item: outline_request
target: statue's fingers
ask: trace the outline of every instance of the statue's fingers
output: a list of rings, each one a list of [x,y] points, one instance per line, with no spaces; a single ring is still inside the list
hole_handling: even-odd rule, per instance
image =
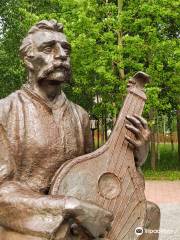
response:
[[[112,229],[112,225],[110,224],[109,224],[106,229],[107,233],[108,232]]]
[[[125,137],[129,144],[130,144],[131,148],[136,148],[137,146],[136,142],[134,141],[136,140],[134,140],[128,136],[126,135]]]
[[[132,78],[131,77],[128,81],[128,83],[135,85],[136,83],[136,81]]]
[[[136,83],[131,77],[128,81],[127,88],[129,88],[135,85]]]
[[[143,128],[143,124],[142,126],[140,119],[139,121],[135,116],[126,116],[127,120],[132,123],[132,125],[138,128],[138,129],[142,129]]]
[[[98,238],[98,240],[111,240],[109,238],[105,237],[101,238]],[[97,239],[96,238],[96,240],[97,240]]]
[[[144,128],[147,129],[148,128],[148,124],[146,120],[142,117],[137,115],[138,114],[134,114],[134,117],[139,120]]]
[[[108,238],[101,238],[98,240],[111,240]]]
[[[124,126],[130,131],[138,138],[142,137],[141,136],[141,131],[137,128],[131,125],[127,124]]]
[[[112,213],[110,212],[108,212],[107,217],[110,222],[112,222],[114,219],[114,217]]]
[[[70,228],[71,231],[73,235],[79,235],[79,226],[75,223],[73,223]]]
[[[100,235],[98,239],[105,239],[105,236],[107,233],[108,232],[112,229],[112,227],[110,223],[108,224],[107,225],[105,229],[105,233],[101,234]]]

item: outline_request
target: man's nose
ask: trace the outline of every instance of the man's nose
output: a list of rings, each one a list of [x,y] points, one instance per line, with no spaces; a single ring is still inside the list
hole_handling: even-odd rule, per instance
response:
[[[55,49],[55,53],[54,58],[57,59],[66,60],[67,59],[67,55],[65,51],[61,45],[59,44],[57,44]]]

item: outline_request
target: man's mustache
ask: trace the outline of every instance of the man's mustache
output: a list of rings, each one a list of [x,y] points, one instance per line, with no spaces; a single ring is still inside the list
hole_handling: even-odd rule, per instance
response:
[[[45,78],[51,73],[55,71],[56,69],[60,69],[67,73],[70,72],[71,68],[70,64],[63,62],[54,62],[53,64],[42,70],[42,72],[41,72],[39,77],[37,78],[40,80],[41,80]]]

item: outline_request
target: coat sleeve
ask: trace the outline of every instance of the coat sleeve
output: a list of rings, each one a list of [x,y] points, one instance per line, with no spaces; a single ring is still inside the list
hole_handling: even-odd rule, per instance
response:
[[[65,204],[65,198],[45,195],[42,195],[38,193],[33,191],[26,186],[19,182],[13,180],[13,176],[16,170],[16,166],[11,153],[11,149],[8,143],[5,130],[0,123],[0,225],[6,229],[9,229],[13,231],[34,236],[47,237],[51,237],[56,231],[62,222],[63,220],[63,211]]]

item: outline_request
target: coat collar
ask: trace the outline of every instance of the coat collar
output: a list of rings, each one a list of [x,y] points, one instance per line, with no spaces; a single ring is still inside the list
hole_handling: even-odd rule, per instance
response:
[[[51,102],[46,100],[39,95],[35,92],[34,91],[31,86],[30,84],[24,84],[21,89],[23,91],[27,94],[32,98],[34,99],[43,105],[47,108],[52,111],[53,110],[55,110],[59,108],[62,108],[68,100],[67,100],[66,96],[62,90],[61,90],[60,94],[56,96],[54,100]]]

